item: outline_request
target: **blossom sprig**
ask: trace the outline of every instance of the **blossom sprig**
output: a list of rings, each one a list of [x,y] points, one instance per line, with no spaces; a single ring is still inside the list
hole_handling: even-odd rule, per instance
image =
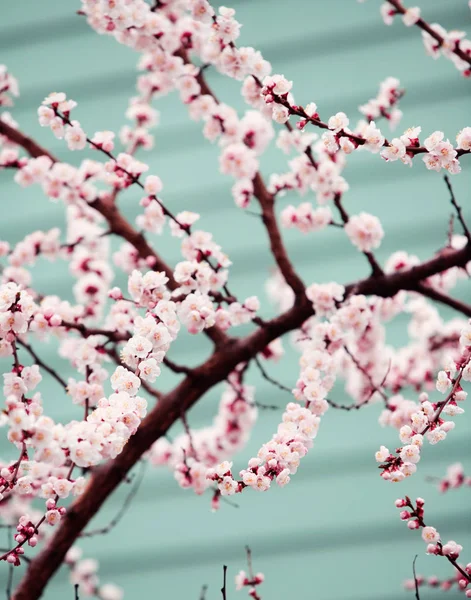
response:
[[[387,0],[381,6],[381,14],[386,25],[391,25],[395,15],[401,15],[402,21],[407,27],[416,26],[422,30],[422,37],[426,52],[435,59],[442,55],[451,61],[462,74],[466,77],[471,77],[471,42],[465,38],[465,33],[461,31],[448,31],[440,25],[436,23],[432,24],[427,23],[421,16],[421,10],[417,7],[406,8],[403,4],[401,0]]]
[[[14,76],[9,72],[5,64],[0,64],[0,106],[13,106],[13,97],[19,97],[19,87],[18,82]]]
[[[98,572],[99,564],[97,560],[88,558],[82,558],[83,554],[81,549],[77,546],[72,546],[69,550],[65,558],[65,563],[68,567],[70,571],[70,580],[73,585],[77,585],[80,593],[87,597],[92,596],[102,600],[122,600],[124,594],[121,588],[111,583],[101,584],[97,572]]]
[[[211,482],[206,476],[208,469],[232,457],[246,445],[256,421],[258,413],[253,396],[254,388],[243,383],[243,375],[246,365],[242,365],[229,376],[227,388],[222,395],[217,414],[214,419],[212,426],[197,430],[186,431],[171,442],[162,438],[152,446],[149,457],[151,462],[156,465],[166,464],[174,471],[175,477],[180,486],[184,488],[193,488],[197,494],[202,494],[209,486]],[[215,510],[219,505],[219,490],[213,497],[212,505]]]
[[[248,573],[242,570],[235,576],[235,583],[237,592],[247,587],[248,595],[255,600],[261,600],[258,590],[258,586],[263,582],[265,578],[264,574],[260,572],[255,574],[253,570],[251,549],[247,545],[246,549],[248,570]]]
[[[315,102],[302,107],[294,104],[291,99],[292,82],[288,81],[283,75],[266,76],[261,85],[261,94],[266,104],[284,108],[284,116],[281,122],[286,122],[290,116],[301,117],[296,126],[301,130],[309,123],[319,128],[327,130],[323,135],[322,139],[328,151],[334,153],[340,148],[347,152],[351,152],[360,147],[374,154],[381,152],[384,159],[390,161],[401,159],[406,165],[411,165],[413,157],[419,154],[425,154],[423,161],[428,169],[439,170],[444,167],[450,174],[459,173],[461,169],[458,158],[463,155],[470,153],[471,127],[464,128],[457,136],[457,145],[455,149],[449,141],[443,141],[444,136],[443,132],[437,131],[432,134],[421,144],[419,140],[420,127],[409,128],[400,138],[395,138],[390,142],[386,139],[373,120],[357,133],[348,130],[349,120],[345,113],[340,112],[332,116],[325,122],[320,119]],[[278,108],[274,108],[273,119],[278,120]]]
[[[442,579],[435,575],[427,577],[417,574],[415,579],[411,579],[405,580],[403,585],[406,590],[412,591],[416,590],[416,587],[429,587],[433,589],[439,589],[442,591],[447,591],[452,590],[455,585],[460,591],[463,590],[463,576],[456,568],[453,576],[446,579]],[[466,572],[471,573],[471,563],[465,567]],[[465,596],[471,597],[470,591],[466,589]]]
[[[457,562],[463,547],[451,539],[444,545],[437,530],[431,526],[427,526],[424,520],[424,507],[425,501],[421,498],[417,498],[414,504],[408,496],[395,500],[395,508],[402,509],[400,515],[401,520],[406,521],[409,529],[421,531],[422,538],[427,545],[427,554],[439,556],[444,556],[455,568],[460,573],[461,577],[459,583],[459,587],[464,590],[471,584],[471,563],[464,568]],[[471,594],[467,593],[467,597],[471,597]]]
[[[443,493],[453,489],[457,489],[463,486],[471,486],[471,477],[465,475],[464,469],[462,464],[458,462],[451,465],[447,468],[446,475],[444,478],[430,477],[426,478],[430,481],[438,481],[438,490]]]
[[[392,77],[388,77],[380,84],[377,96],[371,99],[364,104],[359,106],[359,110],[365,117],[368,122],[376,121],[384,117],[388,121],[391,130],[395,128],[403,115],[402,111],[398,107],[398,103],[405,93],[404,89],[400,87],[400,81],[396,78]]]
[[[65,129],[65,137],[68,142],[69,149],[82,149],[87,142],[94,148],[105,154],[111,160],[105,166],[105,170],[113,174],[113,179],[108,182],[119,188],[124,188],[135,183],[149,195],[141,202],[145,208],[144,214],[138,219],[138,223],[145,229],[156,233],[160,233],[164,224],[164,217],[168,217],[173,223],[173,234],[178,235],[180,231],[187,236],[182,245],[182,251],[185,257],[198,262],[204,261],[214,273],[213,284],[219,283],[227,295],[232,296],[226,284],[227,275],[223,269],[231,264],[227,256],[221,252],[220,246],[214,243],[210,234],[202,231],[192,231],[191,226],[195,219],[186,219],[186,213],[182,213],[182,221],[164,206],[158,195],[162,188],[162,183],[159,177],[152,175],[148,176],[143,184],[138,177],[148,169],[147,165],[138,161],[128,154],[120,153],[116,159],[112,153],[113,145],[110,137],[99,132],[93,139],[88,138],[81,128],[78,122],[70,120],[70,112],[76,105],[75,101],[67,100],[64,93],[48,95],[39,110],[41,123],[52,127],[56,119],[60,120]],[[212,262],[211,258],[215,258],[216,264]]]
[[[445,399],[434,403],[430,402],[427,393],[422,393],[420,397],[420,406],[418,410],[411,414],[409,423],[401,427],[399,437],[405,445],[397,449],[394,455],[383,445],[376,454],[376,461],[380,463],[381,475],[383,479],[393,482],[398,482],[416,472],[416,465],[420,460],[422,447],[425,439],[431,444],[435,444],[445,439],[448,432],[452,430],[456,424],[452,421],[445,421],[441,415],[446,414],[452,416],[460,414],[465,411],[456,403],[465,400],[467,394],[461,387],[460,383],[463,377],[468,378],[470,373],[470,354],[466,347],[458,362],[450,361],[446,371],[440,371],[437,378],[436,388],[443,393],[450,390]],[[468,331],[469,325],[464,331]]]

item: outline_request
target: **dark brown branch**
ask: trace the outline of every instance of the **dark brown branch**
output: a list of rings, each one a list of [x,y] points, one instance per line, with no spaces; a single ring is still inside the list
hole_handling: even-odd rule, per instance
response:
[[[438,302],[448,306],[459,312],[471,318],[471,306],[454,298],[436,290],[424,284],[420,283],[416,285],[416,289],[420,294]]]
[[[471,243],[471,234],[465,221],[462,213],[462,209],[455,197],[453,189],[448,175],[444,175],[444,180],[449,191],[450,195],[450,200],[452,204],[456,211],[458,219],[463,229],[465,235],[467,239],[468,243]]]
[[[192,371],[192,369],[188,367],[176,364],[171,360],[169,358],[165,357],[163,360],[163,362],[168,368],[174,372],[174,373],[179,374],[191,375]]]
[[[281,236],[274,209],[274,196],[269,193],[260,174],[258,172],[253,180],[254,190],[254,195],[258,199],[262,212],[262,219],[268,234],[270,243],[270,248],[280,271],[286,282],[294,292],[296,301],[299,302],[301,298],[305,296],[305,285],[295,270],[289,258]]]
[[[268,233],[270,243],[270,247],[278,267],[287,283],[293,290],[297,299],[305,295],[305,287],[301,279],[295,270],[289,258],[280,233],[274,209],[274,204],[275,196],[269,192],[260,173],[257,173],[253,181],[254,189],[254,195],[259,202],[262,212],[261,217]],[[201,68],[197,76],[197,80],[201,88],[201,93],[212,96],[215,101],[219,103],[218,99],[206,82],[203,72]],[[185,50],[181,49],[175,53],[182,58],[186,64],[192,64]]]
[[[432,37],[438,42],[439,47],[442,47],[445,41],[443,37],[439,34],[423,19],[419,18],[415,25],[423,31],[427,33]],[[460,48],[459,42],[457,42],[454,49],[451,50],[455,55],[465,62],[467,62],[471,67],[471,56],[469,55]],[[400,0],[387,0],[396,10],[400,14],[402,15],[406,13],[406,9]]]

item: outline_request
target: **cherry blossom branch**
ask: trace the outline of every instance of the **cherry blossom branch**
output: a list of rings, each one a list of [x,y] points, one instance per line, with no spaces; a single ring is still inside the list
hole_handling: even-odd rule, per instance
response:
[[[446,43],[444,37],[434,30],[423,18],[419,17],[413,24],[436,40],[440,48]],[[462,50],[458,41],[450,51],[462,60],[466,62],[471,66],[471,56]],[[400,0],[386,0],[399,14],[404,15],[408,12]]]
[[[362,146],[369,144],[367,139],[344,128],[340,128],[340,130],[336,130],[320,119],[317,113],[313,115],[308,114],[303,106],[291,104],[288,98],[288,94],[279,95],[272,89],[266,89],[266,97],[269,97],[271,102],[274,102],[286,108],[289,115],[300,117],[302,119],[298,126],[301,130],[308,122],[318,128],[330,131],[335,131],[337,137],[344,137],[351,141],[355,147]],[[430,153],[428,149],[418,143],[414,144],[405,145],[405,154],[413,157],[419,154],[425,154]],[[471,149],[466,149],[458,147],[454,149],[457,157],[471,153]],[[392,147],[392,144],[385,138],[379,146],[386,148]],[[266,88],[262,86],[262,95]],[[257,81],[261,86],[262,84],[259,79]]]
[[[224,380],[239,363],[247,361],[265,348],[272,341],[286,333],[300,327],[313,313],[312,304],[306,298],[247,337],[240,339],[231,339],[230,343],[220,348],[204,363],[195,369],[192,377],[186,377],[174,390],[162,396],[159,402],[142,422],[136,433],[117,457],[94,470],[91,480],[85,491],[68,510],[50,541],[31,563],[15,593],[14,600],[34,600],[40,596],[50,578],[60,565],[67,551],[77,537],[114,489],[122,482],[128,472],[152,443],[164,435],[175,421],[180,418],[182,409],[187,412],[200,398],[203,394],[217,383]],[[470,248],[466,246],[445,255],[441,255],[405,271],[386,275],[376,278],[367,278],[346,286],[346,297],[353,293],[360,294],[372,294],[388,297],[393,296],[402,289],[414,288],[418,281],[455,266],[462,266],[470,260]]]
[[[107,199],[97,198],[89,205],[102,215],[108,223],[110,232],[121,237],[131,244],[137,251],[140,258],[152,257],[154,270],[164,271],[169,280],[168,287],[173,290],[179,287],[174,279],[172,269],[168,266],[148,243],[143,234],[135,230],[118,209],[113,197]],[[2,120],[0,120],[0,134],[5,136],[14,143],[22,147],[33,157],[46,156],[54,162],[59,162],[51,153],[36,142]],[[205,330],[206,335],[218,346],[227,342],[227,336],[216,327]]]
[[[400,513],[400,519],[407,522],[409,529],[422,529],[422,537],[424,541],[429,543],[426,553],[444,556],[462,576],[466,583],[471,583],[471,574],[469,573],[458,564],[457,559],[462,548],[453,541],[443,544],[437,531],[434,527],[427,526],[424,520],[424,500],[418,497],[414,505],[409,497],[405,495],[405,499],[397,499],[395,504],[397,508],[408,508]]]
[[[262,210],[261,217],[266,228],[269,237],[271,250],[277,264],[284,278],[295,294],[296,301],[304,294],[305,290],[304,284],[299,276],[296,272],[289,258],[279,230],[274,209],[274,204],[275,196],[268,192],[267,188],[261,174],[257,172],[253,181],[254,190],[253,192],[258,201]],[[207,83],[205,79],[203,71],[200,69],[196,78],[201,88],[201,92],[212,97],[216,103],[220,103],[218,99]],[[175,54],[181,57],[186,64],[192,64],[185,50],[180,50]]]

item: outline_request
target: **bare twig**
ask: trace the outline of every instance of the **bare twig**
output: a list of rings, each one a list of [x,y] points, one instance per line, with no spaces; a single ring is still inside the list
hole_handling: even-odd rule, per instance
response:
[[[471,244],[471,234],[465,221],[462,213],[462,209],[456,199],[453,188],[448,175],[444,175],[444,180],[450,194],[450,199],[451,203],[455,209],[457,214],[458,219],[463,229],[465,235],[469,244]]]
[[[147,463],[145,460],[140,460],[140,468],[139,472],[135,478],[134,484],[125,499],[123,504],[113,519],[104,527],[81,533],[79,537],[92,537],[96,535],[103,535],[109,533],[113,528],[117,526],[131,505],[133,500],[137,494],[142,483]]]
[[[206,600],[206,593],[208,589],[208,585],[204,584],[206,585],[203,585],[200,593],[199,600]]]
[[[415,594],[416,600],[420,600],[419,587],[419,583],[417,578],[415,564],[416,566],[416,561],[418,557],[418,555],[416,555],[413,561],[413,573],[415,585]]]
[[[227,600],[226,591],[226,583],[227,567],[225,564],[223,567],[223,585],[221,589],[222,597],[223,600]]]
[[[254,361],[258,368],[263,378],[281,390],[287,392],[291,394],[292,393],[292,389],[279,382],[270,376],[265,369],[262,364],[259,358],[255,355]]]
[[[52,368],[42,361],[32,347],[32,346],[18,339],[18,344],[28,351],[28,352],[36,363],[43,369],[47,372],[66,390],[67,388],[67,384],[63,378]]]

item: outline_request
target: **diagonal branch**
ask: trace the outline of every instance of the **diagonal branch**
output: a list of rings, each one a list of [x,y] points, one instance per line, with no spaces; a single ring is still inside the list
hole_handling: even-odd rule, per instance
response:
[[[295,295],[297,301],[305,295],[305,287],[303,282],[295,270],[289,258],[281,236],[274,209],[275,196],[269,192],[263,179],[259,171],[253,180],[254,194],[258,201],[262,210],[261,216],[269,237],[270,247],[278,267],[287,283],[292,289]],[[200,69],[197,78],[202,94],[209,95],[219,104],[218,99],[207,83],[204,76],[203,70]],[[186,64],[192,64],[185,50],[181,49],[175,53],[181,57]]]
[[[420,283],[416,285],[416,289],[419,293],[431,299],[446,305],[467,316],[471,318],[471,305],[467,304],[434,289],[426,285]]]
[[[419,18],[415,24],[420,29],[428,34],[438,42],[439,47],[443,46],[445,42],[443,36],[438,33],[423,19]],[[458,42],[451,51],[458,57],[465,62],[467,62],[471,67],[471,56],[464,51],[463,51]],[[408,11],[406,9],[400,0],[386,0],[399,14],[403,15]]]
[[[112,196],[107,199],[97,198],[89,205],[102,215],[108,223],[110,232],[121,237],[131,244],[137,251],[140,258],[145,259],[150,256],[154,259],[153,270],[164,271],[169,280],[167,286],[173,291],[179,287],[173,276],[172,270],[148,243],[143,234],[135,230],[118,209]],[[58,162],[57,158],[36,142],[0,119],[0,135],[4,135],[11,141],[24,148],[32,157],[47,156],[54,162]],[[217,326],[204,331],[216,346],[227,343],[228,337]]]
[[[452,204],[456,211],[458,219],[463,229],[465,235],[467,239],[468,243],[471,243],[471,234],[465,221],[462,212],[462,208],[458,203],[455,197],[453,189],[448,175],[444,175],[444,180],[448,189],[450,193],[451,198],[450,199]]]

